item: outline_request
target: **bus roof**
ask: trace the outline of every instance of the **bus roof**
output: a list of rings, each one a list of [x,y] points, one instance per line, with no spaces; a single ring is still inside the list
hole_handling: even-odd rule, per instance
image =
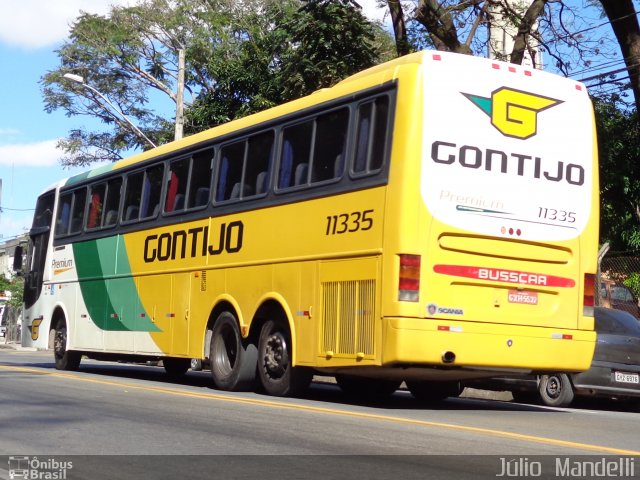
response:
[[[198,133],[122,159],[116,162],[103,165],[71,177],[63,181],[63,185],[73,185],[88,179],[97,177],[117,169],[133,165],[146,160],[191,147],[210,139],[224,135],[228,133],[255,125],[291,111],[315,105],[331,98],[335,97],[334,89],[344,89],[346,94],[353,82],[361,81],[366,78],[372,78],[374,84],[392,80],[397,77],[397,72],[400,67],[411,64],[422,65],[433,59],[444,60],[449,56],[461,57],[461,54],[431,50],[425,50],[400,57],[359,72],[339,82],[332,87],[321,89],[307,96],[219,125]],[[467,56],[471,61],[492,62],[496,64],[507,64],[503,62],[477,57]],[[536,74],[557,76],[544,71],[536,70]]]

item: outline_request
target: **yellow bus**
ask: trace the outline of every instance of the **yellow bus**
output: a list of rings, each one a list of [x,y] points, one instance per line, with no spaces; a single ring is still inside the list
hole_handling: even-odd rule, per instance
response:
[[[593,307],[599,217],[596,145],[592,107],[584,85],[545,72],[485,59],[426,50],[366,70],[328,89],[59,182],[39,197],[30,236],[25,283],[24,345],[53,349],[58,369],[77,369],[83,356],[100,359],[161,359],[168,374],[185,374],[194,358],[209,363],[215,388],[226,390],[262,389],[271,395],[292,395],[306,387],[314,374],[334,376],[345,392],[392,393],[403,380],[417,399],[432,399],[457,394],[460,380],[504,374],[586,370],[594,350]]]

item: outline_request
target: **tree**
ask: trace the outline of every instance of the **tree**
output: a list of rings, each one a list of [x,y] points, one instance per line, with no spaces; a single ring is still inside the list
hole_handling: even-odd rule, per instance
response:
[[[600,167],[601,213],[600,237],[602,243],[609,241],[612,250],[624,251],[640,249],[640,184],[640,131],[638,127],[638,113],[630,111],[617,103],[615,97],[596,99],[595,104],[598,135]]]
[[[593,71],[596,58],[605,61],[615,59],[618,52],[616,43],[609,41],[582,6],[565,0],[420,0],[414,1],[386,0],[394,29],[398,54],[405,54],[413,48],[429,47],[458,53],[484,55],[491,46],[489,42],[489,29],[496,28],[497,20],[514,33],[512,47],[503,60],[521,64],[527,54],[535,60],[537,50],[543,51],[560,73],[566,75],[587,73]],[[637,109],[640,96],[640,39],[637,14],[633,0],[597,0],[604,10],[612,26],[628,70]]]
[[[158,145],[172,139],[178,49],[186,52],[185,86],[187,95],[185,132],[191,133],[268,107],[333,83],[349,74],[377,63],[389,44],[379,27],[367,21],[349,0],[316,0],[304,2],[297,0],[145,0],[134,7],[114,7],[108,16],[82,14],[73,25],[70,38],[58,51],[60,66],[42,77],[45,109],[50,112],[61,108],[68,115],[84,115],[97,118],[112,130],[95,132],[79,128],[58,144],[65,152],[62,163],[68,165],[84,165],[99,161],[117,161],[126,150],[149,147],[122,117],[126,116]],[[79,75],[111,101],[117,111],[109,107],[91,89],[64,78],[65,72]],[[152,108],[165,100],[164,108]]]
[[[9,292],[10,299],[7,303],[12,307],[18,308],[22,306],[23,296],[23,277],[16,277],[12,279],[7,279],[4,275],[0,275],[0,294],[4,296],[5,292]]]
[[[638,19],[638,12],[635,8],[632,0],[599,0],[617,38],[628,74],[630,86],[634,94],[636,112],[640,112],[640,27]]]

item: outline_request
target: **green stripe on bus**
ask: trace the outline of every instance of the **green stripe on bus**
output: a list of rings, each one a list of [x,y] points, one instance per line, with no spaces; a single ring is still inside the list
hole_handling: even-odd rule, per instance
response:
[[[66,181],[65,186],[73,185],[81,182],[85,180],[108,172],[113,169],[113,165],[105,165],[89,171],[81,173],[71,177]]]
[[[98,328],[109,331],[133,331],[154,332],[160,330],[150,319],[138,297],[137,290],[124,249],[124,243],[120,236],[72,244],[77,267],[77,272],[83,299],[91,319]]]

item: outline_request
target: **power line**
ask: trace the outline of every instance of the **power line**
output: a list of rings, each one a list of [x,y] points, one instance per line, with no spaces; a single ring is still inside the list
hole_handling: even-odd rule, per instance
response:
[[[20,209],[10,208],[4,207],[0,207],[0,212],[7,210],[8,211],[34,211],[35,209],[36,208]]]
[[[613,70],[589,77],[578,80],[583,83],[593,80],[608,76],[627,71],[631,68],[635,67],[640,66],[640,63],[636,64],[634,64],[627,67],[620,68],[615,70]]]
[[[566,40],[567,38],[571,38],[576,35],[592,30],[602,27],[609,24],[623,20],[630,17],[640,15],[640,12],[636,12],[617,18],[608,20],[597,25],[585,28],[586,29],[576,31],[572,33],[568,33],[564,36],[558,37],[547,42],[549,44],[555,43],[562,40]]]

